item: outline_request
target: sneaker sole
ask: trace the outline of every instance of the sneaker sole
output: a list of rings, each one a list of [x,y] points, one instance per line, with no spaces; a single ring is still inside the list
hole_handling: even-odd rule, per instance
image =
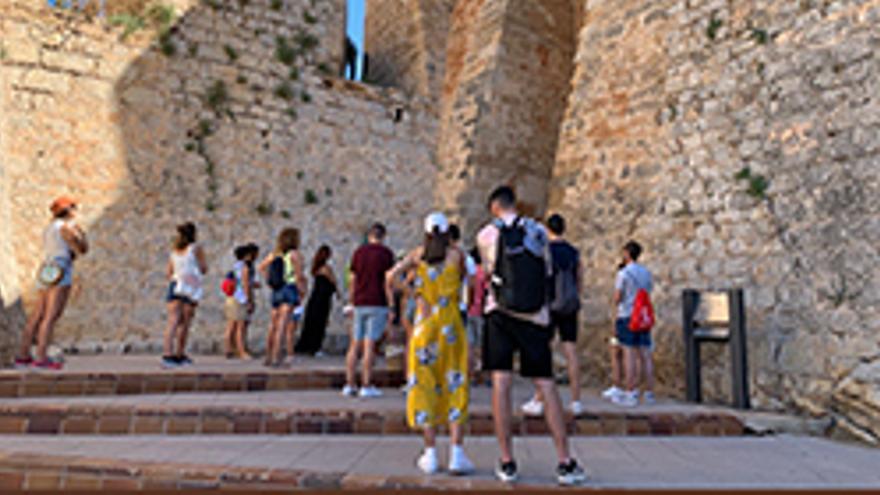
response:
[[[518,479],[518,474],[513,476],[509,476],[497,470],[496,469],[495,474],[496,478],[505,483],[514,483],[519,480]]]
[[[455,476],[465,476],[473,474],[476,470],[474,466],[466,469],[454,469],[450,467],[448,470],[448,474]]]
[[[570,478],[562,477],[558,477],[557,481],[560,486],[576,486],[584,484],[588,478],[585,476],[581,477]]]

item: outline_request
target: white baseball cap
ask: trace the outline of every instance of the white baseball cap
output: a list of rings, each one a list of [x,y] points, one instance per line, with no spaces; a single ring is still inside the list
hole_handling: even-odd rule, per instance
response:
[[[447,218],[442,212],[433,212],[426,217],[424,223],[425,232],[430,234],[436,230],[444,234],[448,232],[449,228],[449,223]]]

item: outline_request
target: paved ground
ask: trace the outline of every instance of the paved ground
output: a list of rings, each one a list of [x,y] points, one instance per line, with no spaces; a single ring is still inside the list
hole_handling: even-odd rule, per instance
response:
[[[782,436],[763,438],[621,438],[609,437],[579,438],[573,441],[574,450],[593,476],[589,486],[620,488],[880,488],[880,451],[813,438]],[[14,453],[50,453],[54,455],[114,459],[118,461],[176,462],[220,466],[302,470],[376,476],[421,476],[412,463],[421,446],[419,438],[388,436],[359,438],[206,436],[198,437],[48,437],[0,436],[0,452],[8,455]],[[548,438],[516,439],[517,456],[524,484],[550,485],[552,471],[555,458]],[[465,446],[478,467],[475,479],[491,479],[491,470],[497,455],[497,447],[493,438],[470,438]],[[445,458],[446,442],[439,449]],[[437,475],[442,480],[449,476]]]
[[[43,373],[59,374],[91,372],[96,373],[115,373],[122,372],[129,373],[148,372],[157,373],[194,372],[226,373],[231,372],[271,372],[277,369],[263,366],[262,359],[254,359],[245,361],[236,359],[227,359],[223,356],[205,355],[193,355],[195,365],[171,370],[161,370],[159,356],[143,355],[113,355],[105,354],[84,356],[72,355],[65,356],[65,365],[62,371],[38,371],[30,368],[28,371]],[[287,367],[283,369],[314,369],[318,370],[329,369],[340,370],[345,362],[341,356],[330,356],[318,358],[296,356],[292,367]],[[14,369],[0,370],[0,375],[16,374],[22,372]],[[384,367],[383,360],[379,359],[376,365],[377,369]]]

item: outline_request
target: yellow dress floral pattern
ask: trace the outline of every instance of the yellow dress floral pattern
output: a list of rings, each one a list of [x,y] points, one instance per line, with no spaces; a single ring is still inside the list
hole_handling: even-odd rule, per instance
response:
[[[459,296],[461,292],[462,276],[458,266],[429,266],[424,262],[419,262],[415,284],[418,305],[415,327],[409,348],[409,368],[407,402],[407,419],[410,427],[421,428],[447,424],[466,422],[469,399],[468,362],[468,345],[465,331],[459,310]]]

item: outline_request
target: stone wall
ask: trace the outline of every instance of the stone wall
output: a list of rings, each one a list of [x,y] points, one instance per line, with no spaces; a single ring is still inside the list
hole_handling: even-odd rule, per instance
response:
[[[455,2],[451,0],[368,0],[365,27],[365,50],[369,57],[369,69],[366,79],[375,84],[400,88],[408,94],[424,96],[437,102],[444,75],[447,39],[452,8]]]
[[[554,0],[543,2],[489,1],[458,2],[454,12],[447,54],[447,67],[438,155],[441,171],[438,203],[462,222],[466,232],[473,232],[486,217],[485,198],[487,192],[500,183],[510,183],[518,187],[525,211],[534,215],[540,215],[546,206],[547,186],[554,162],[559,125],[563,114],[570,84],[574,39],[576,2],[568,0]]]
[[[604,377],[605,339],[611,328],[613,274],[622,244],[631,237],[646,245],[644,261],[656,274],[656,303],[661,324],[656,332],[658,377],[665,390],[681,395],[683,383],[680,295],[682,289],[738,286],[746,288],[752,394],[757,407],[834,414],[843,430],[877,440],[877,375],[880,281],[880,183],[880,99],[880,60],[877,56],[880,1],[821,1],[587,1],[584,28],[580,31],[572,91],[562,127],[549,207],[569,217],[572,238],[583,251],[588,277],[585,348],[591,378]],[[706,387],[714,400],[726,396],[729,389],[724,352],[707,355]]]
[[[430,197],[436,123],[426,102],[405,97],[393,90],[378,90],[327,76],[341,57],[344,2],[283,2],[278,11],[267,1],[229,2],[184,4],[168,36],[157,40],[154,31],[144,30],[119,41],[122,28],[108,29],[103,22],[22,2],[0,7],[5,53],[0,72],[9,91],[2,91],[3,191],[10,191],[7,214],[15,249],[10,264],[17,268],[9,293],[33,301],[32,279],[39,257],[39,235],[48,218],[47,205],[56,194],[69,193],[82,200],[82,220],[92,239],[92,252],[77,264],[72,301],[57,331],[61,343],[126,342],[134,347],[160,339],[164,324],[165,265],[175,225],[187,220],[196,221],[211,266],[205,299],[196,318],[193,339],[199,348],[210,349],[223,333],[219,278],[231,267],[233,246],[255,240],[267,254],[279,229],[292,224],[302,230],[304,256],[309,260],[321,242],[336,249],[333,264],[339,275],[370,222],[381,220],[389,225],[391,245],[397,250],[416,242],[420,217],[432,207],[421,198]],[[262,303],[251,337],[259,343],[265,331],[267,308]],[[331,332],[345,332],[337,313]]]

